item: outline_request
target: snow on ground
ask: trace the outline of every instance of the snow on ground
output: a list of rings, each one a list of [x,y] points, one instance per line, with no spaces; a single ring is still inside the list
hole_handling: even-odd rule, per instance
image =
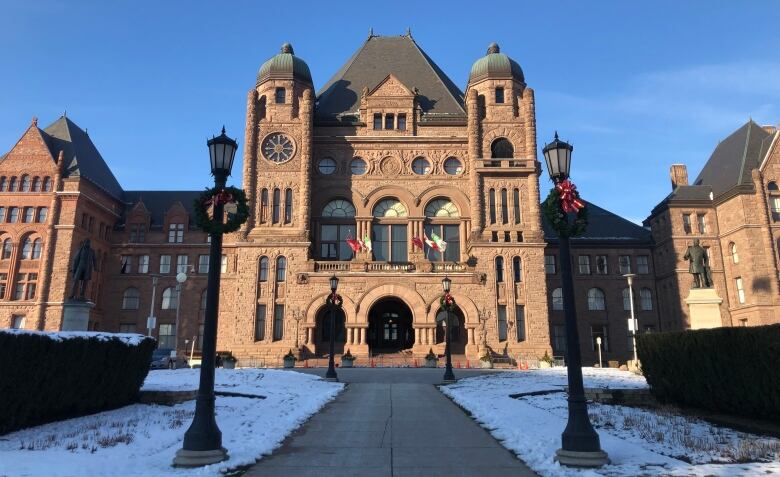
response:
[[[560,392],[517,399],[508,395],[536,391],[562,389],[567,385],[566,367],[539,370],[507,372],[463,379],[452,385],[441,387],[441,391],[470,412],[479,423],[543,477],[576,476],[717,476],[728,477],[777,474],[780,470],[780,440],[741,433],[665,410],[647,410],[622,406],[591,404],[589,410],[600,437],[602,447],[609,455],[612,464],[596,470],[576,469],[559,466],[553,459],[567,420],[566,393]],[[583,368],[584,387],[635,388],[647,387],[644,377],[613,369]],[[765,455],[764,462],[722,464],[748,455]]]
[[[263,369],[224,370],[217,369],[215,390],[266,396],[266,399],[217,396],[216,407],[217,421],[223,435],[223,445],[230,452],[228,461],[197,469],[174,469],[171,465],[176,451],[181,448],[184,433],[191,423],[195,405],[194,400],[173,406],[144,405],[137,404],[88,416],[43,425],[0,436],[0,477],[72,477],[144,475],[153,476],[220,476],[225,470],[252,463],[281,444],[284,438],[341,391],[343,384],[325,382],[315,376],[290,371]],[[197,388],[199,369],[150,371],[143,389],[154,390],[184,390]]]

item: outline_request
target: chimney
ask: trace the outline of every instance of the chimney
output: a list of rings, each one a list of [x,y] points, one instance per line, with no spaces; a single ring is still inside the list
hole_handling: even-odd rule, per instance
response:
[[[767,132],[771,134],[773,134],[777,131],[777,127],[772,125],[762,125],[761,128]]]
[[[670,168],[670,174],[672,186],[673,191],[677,186],[688,186],[688,178],[687,169],[686,165],[682,164],[673,164]]]

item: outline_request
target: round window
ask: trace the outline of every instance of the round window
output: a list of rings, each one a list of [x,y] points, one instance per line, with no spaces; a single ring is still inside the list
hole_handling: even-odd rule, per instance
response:
[[[414,173],[420,175],[424,175],[430,173],[431,168],[430,163],[426,158],[422,157],[418,157],[413,160],[412,165],[412,169]]]
[[[334,173],[337,165],[335,161],[331,158],[322,158],[318,163],[318,170],[321,174],[326,175],[330,175]]]
[[[463,169],[462,162],[461,164],[460,160],[454,157],[450,157],[445,160],[444,165],[444,169],[447,174],[452,175],[457,175],[462,173]]]
[[[351,161],[350,166],[351,173],[354,175],[364,175],[367,170],[367,164],[362,158],[356,157]]]
[[[262,144],[261,150],[264,157],[269,160],[276,163],[282,163],[288,161],[293,157],[295,150],[295,146],[292,140],[287,136],[281,133],[272,133],[265,138]]]

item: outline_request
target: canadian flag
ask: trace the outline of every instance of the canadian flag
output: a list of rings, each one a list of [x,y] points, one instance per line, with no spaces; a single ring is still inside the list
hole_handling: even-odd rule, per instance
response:
[[[421,250],[424,250],[424,245],[423,240],[419,237],[413,237],[412,240],[413,247],[417,247]]]
[[[354,252],[358,252],[362,249],[362,245],[360,241],[355,239],[350,236],[346,237],[346,241],[349,246],[353,251]]]

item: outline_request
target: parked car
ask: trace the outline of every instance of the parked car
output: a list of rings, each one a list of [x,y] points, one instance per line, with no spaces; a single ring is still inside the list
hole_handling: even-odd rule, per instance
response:
[[[153,351],[151,364],[150,365],[150,369],[174,369],[182,367],[186,367],[186,360],[182,357],[172,357],[172,353],[174,350],[166,348],[158,348]]]

